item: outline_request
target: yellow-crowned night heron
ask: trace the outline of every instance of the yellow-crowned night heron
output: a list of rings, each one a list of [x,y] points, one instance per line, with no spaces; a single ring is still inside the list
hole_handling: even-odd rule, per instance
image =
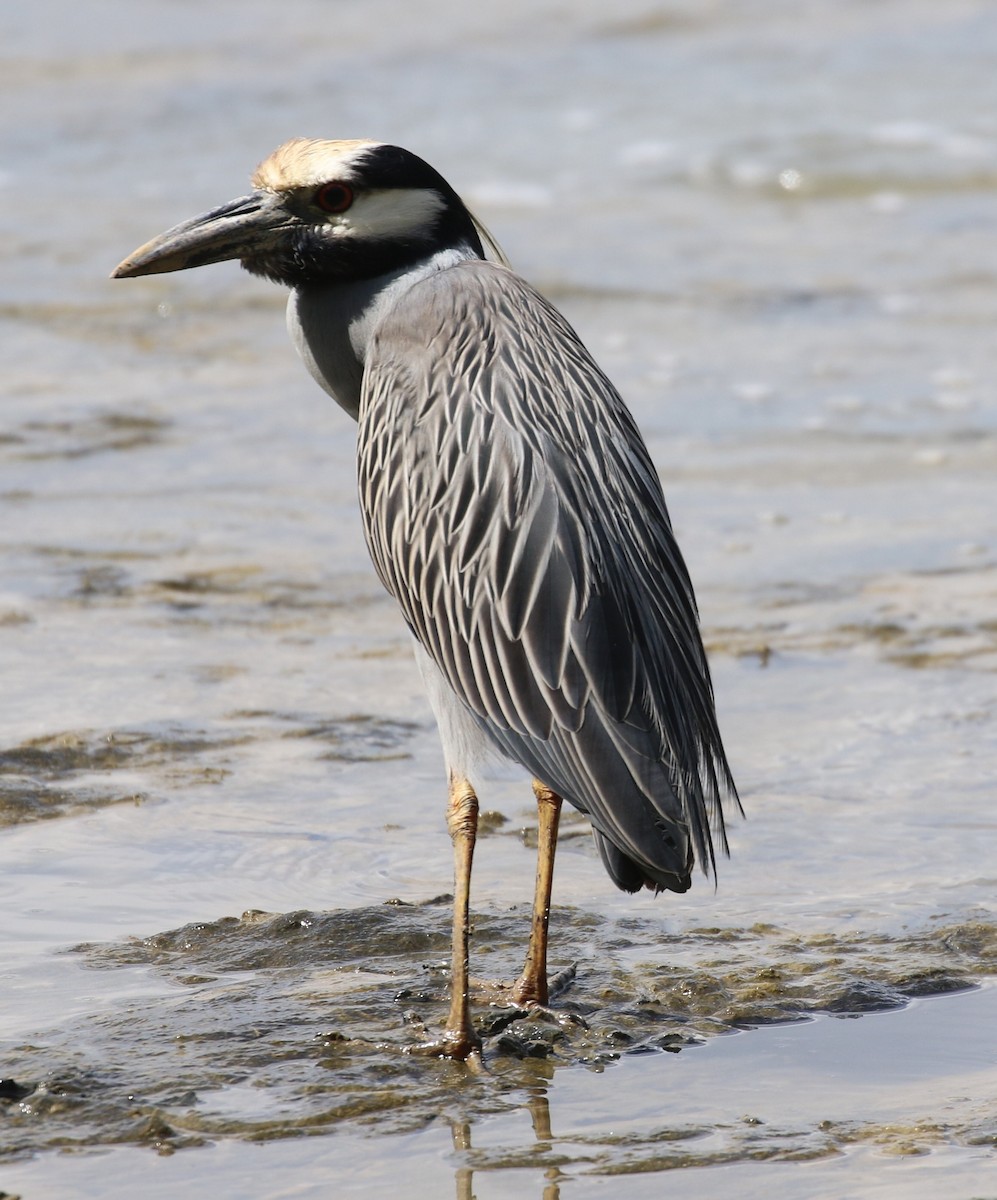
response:
[[[291,287],[288,327],[311,375],[358,421],[359,494],[366,537],[376,570],[408,622],[443,742],[449,777],[448,825],[456,853],[452,1001],[446,1031],[429,1049],[460,1059],[479,1049],[468,1006],[468,902],[478,806],[473,781],[482,748],[496,750],[530,771],[539,811],[538,871],[527,964],[511,995],[522,1004],[547,1004],[546,948],[553,861],[562,796],[589,816],[605,868],[620,889],[687,890],[696,858],[706,872],[715,867],[713,834],[726,852],[722,802],[738,802],[720,738],[692,586],[674,538],[657,474],[627,407],[563,317],[508,267],[485,259],[486,233],[442,176],[414,154],[380,142],[295,139],[278,149],[256,169],[253,192],[169,230],[132,254],[113,273],[118,278],[174,271],[237,258],[247,270]]]

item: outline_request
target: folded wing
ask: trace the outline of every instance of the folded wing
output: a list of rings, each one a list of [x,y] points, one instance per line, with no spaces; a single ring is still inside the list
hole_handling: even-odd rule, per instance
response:
[[[378,572],[437,669],[497,747],[590,816],[605,865],[618,885],[632,891],[643,884],[685,890],[695,852],[704,870],[715,867],[713,832],[725,850],[722,799],[736,795],[722,747],[691,584],[673,535],[658,478],[633,420],[617,393],[559,313],[521,279],[503,267],[475,260],[461,263],[415,285],[383,319],[368,351],[359,419],[360,492],[368,543]]]

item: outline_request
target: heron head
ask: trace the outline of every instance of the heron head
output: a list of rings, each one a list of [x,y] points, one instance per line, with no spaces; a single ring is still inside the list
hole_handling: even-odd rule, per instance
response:
[[[332,141],[298,138],[285,143],[260,164],[252,178],[252,192],[177,225],[137,249],[114,270],[112,279],[182,270],[237,258],[247,270],[290,286],[371,278],[408,265],[444,248],[463,246],[483,258],[481,235],[488,236],[448,183],[426,162],[402,148],[373,141]]]

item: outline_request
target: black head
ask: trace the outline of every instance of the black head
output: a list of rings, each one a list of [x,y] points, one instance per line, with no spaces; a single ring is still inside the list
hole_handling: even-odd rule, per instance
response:
[[[179,270],[235,258],[248,270],[290,286],[371,278],[407,266],[443,249],[456,248],[483,258],[482,228],[447,181],[423,159],[399,147],[371,141],[333,141],[295,139],[282,146],[261,163],[253,176],[254,192],[175,227],[139,249],[114,271],[115,278]]]

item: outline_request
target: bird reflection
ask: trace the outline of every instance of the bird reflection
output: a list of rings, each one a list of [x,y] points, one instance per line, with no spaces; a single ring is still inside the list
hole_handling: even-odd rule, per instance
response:
[[[451,1120],[453,1146],[461,1161],[455,1172],[456,1200],[475,1200],[473,1189],[474,1167],[467,1164],[468,1154],[472,1149],[472,1122]],[[536,1145],[537,1158],[541,1159],[552,1149],[553,1139],[548,1098],[545,1089],[535,1088],[529,1090],[526,1107],[530,1114]],[[544,1169],[541,1200],[560,1200],[560,1187],[561,1171],[555,1166]],[[543,1162],[537,1161],[536,1166],[541,1167]]]

